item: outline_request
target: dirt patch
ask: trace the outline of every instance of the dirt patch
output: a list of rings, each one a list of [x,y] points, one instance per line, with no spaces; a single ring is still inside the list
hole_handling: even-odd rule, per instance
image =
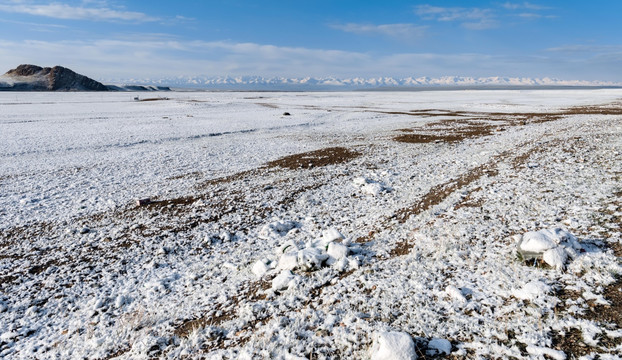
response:
[[[496,159],[485,164],[481,165],[454,179],[439,185],[433,187],[416,203],[410,207],[400,209],[394,214],[400,224],[404,223],[412,216],[425,211],[439,204],[455,191],[470,184],[485,175],[494,175],[493,166],[497,163]]]
[[[199,171],[194,171],[196,172],[191,172],[186,174],[176,175],[177,176],[168,177],[167,180],[179,180],[187,178],[198,178],[203,176],[204,175],[203,173]]]
[[[278,109],[280,107],[276,105],[275,104],[267,103],[256,103],[257,105],[268,108],[274,109]]]
[[[481,187],[477,187],[469,192],[469,193],[454,206],[454,210],[457,210],[461,208],[468,207],[474,208],[483,206],[485,200],[481,199],[474,198],[474,194],[482,189]]]
[[[398,242],[396,246],[390,251],[390,256],[393,257],[401,256],[405,255],[409,253],[411,249],[411,246],[408,240],[403,240],[399,242]]]
[[[612,102],[614,103],[600,105],[586,106],[581,106],[573,107],[566,109],[563,113],[567,115],[622,115],[622,102]]]
[[[136,101],[143,102],[162,101],[166,101],[170,99],[168,98],[164,97],[166,98],[150,98],[140,99]]]
[[[602,295],[610,302],[610,306],[598,305],[590,308],[588,312],[585,314],[585,318],[602,323],[615,324],[618,328],[622,328],[622,277],[618,277],[617,281],[605,287]]]
[[[562,333],[556,331],[552,332],[552,347],[558,350],[562,351],[568,355],[573,355],[577,357],[583,356],[588,354],[595,350],[584,343],[580,330],[574,328]]]
[[[174,329],[174,334],[181,337],[187,337],[196,329],[208,326],[218,326],[224,322],[233,319],[242,299],[249,301],[256,301],[265,299],[265,294],[262,292],[271,286],[271,283],[266,281],[256,281],[248,284],[247,288],[240,291],[239,294],[231,299],[232,305],[228,305],[226,309],[223,309],[222,306],[217,306],[214,312],[219,315],[207,316],[207,315],[196,319],[186,320]]]
[[[313,151],[287,156],[268,163],[268,167],[278,167],[292,170],[303,169],[310,169],[314,167],[319,167],[344,163],[352,160],[360,156],[360,152],[341,147],[331,147]]]
[[[484,128],[472,129],[461,131],[451,132],[444,134],[420,134],[412,133],[400,135],[393,138],[394,141],[406,143],[426,144],[429,143],[454,143],[461,142],[468,139],[492,135],[493,131],[491,126]]]

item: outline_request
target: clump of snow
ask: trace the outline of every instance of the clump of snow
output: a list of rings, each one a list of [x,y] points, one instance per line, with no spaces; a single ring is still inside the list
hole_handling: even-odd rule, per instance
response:
[[[551,291],[551,287],[541,281],[537,280],[534,280],[524,285],[521,289],[514,291],[514,295],[518,298],[524,300],[533,300],[540,297],[544,296]]]
[[[327,255],[329,256],[327,262],[328,265],[332,265],[339,260],[346,258],[349,252],[349,248],[347,246],[340,243],[330,242],[327,248]]]
[[[448,355],[451,353],[451,349],[452,347],[451,342],[445,339],[435,338],[433,338],[428,344],[428,348],[427,352],[431,355],[441,354]]]
[[[414,342],[409,334],[404,332],[380,332],[374,335],[374,341],[371,350],[371,360],[412,360],[417,359]]]
[[[456,287],[452,285],[450,285],[446,287],[445,292],[450,298],[459,303],[466,303],[467,301],[466,297],[464,295],[461,290]]]
[[[275,277],[272,282],[272,290],[277,291],[281,291],[287,289],[291,286],[294,285],[297,278],[298,277],[288,270],[283,270],[280,274]]]
[[[333,241],[342,240],[346,238],[335,228],[331,228],[326,230],[322,231],[322,238],[325,243],[328,243]]]
[[[281,271],[285,270],[290,271],[298,270],[306,272],[316,271],[324,267],[331,266],[338,271],[344,271],[348,268],[358,268],[358,260],[347,257],[351,252],[348,245],[348,240],[336,228],[330,228],[322,231],[322,235],[316,240],[307,242],[302,246],[294,241],[289,239],[277,247],[275,251],[277,258],[272,260],[265,258],[256,261],[252,266],[251,270],[257,277],[261,277],[273,270],[277,271]],[[277,221],[263,227],[260,232],[267,234],[280,229],[280,234],[294,227],[296,223],[291,221]]]
[[[529,232],[525,233],[519,241],[519,251],[522,255],[524,259],[537,258],[541,258],[550,266],[559,270],[563,269],[568,258],[576,256],[576,251],[582,248],[576,237],[567,231],[559,228],[552,228]]]
[[[252,272],[259,278],[263,277],[271,268],[270,265],[269,267],[270,261],[267,259],[261,259],[256,261],[252,267]]]
[[[276,221],[266,225],[261,229],[259,233],[259,237],[263,239],[269,239],[277,237],[281,237],[287,234],[290,230],[294,229],[297,225],[294,221]]]
[[[306,271],[311,271],[316,270],[321,268],[324,261],[328,259],[328,255],[320,249],[314,247],[310,247],[298,251],[297,256],[297,265],[301,270]]]
[[[364,193],[373,196],[379,196],[381,192],[385,191],[387,189],[380,183],[364,177],[358,177],[353,180],[353,184],[358,188]]]
[[[563,351],[555,350],[550,348],[530,345],[525,349],[530,355],[535,356],[547,356],[553,359],[558,360],[566,360],[566,355]]]
[[[543,254],[543,260],[550,266],[555,268],[559,270],[563,269],[564,266],[568,258],[568,254],[565,248],[561,247],[556,247],[551,249],[546,250]]]

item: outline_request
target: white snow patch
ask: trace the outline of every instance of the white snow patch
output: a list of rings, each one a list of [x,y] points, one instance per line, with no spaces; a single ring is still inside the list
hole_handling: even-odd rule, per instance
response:
[[[546,355],[556,360],[566,360],[566,355],[563,351],[555,350],[550,348],[531,345],[529,345],[526,349],[529,354],[535,356],[542,356]]]
[[[452,347],[451,342],[445,339],[435,338],[433,338],[428,344],[428,351],[430,355],[441,354],[448,355],[451,353],[451,349]]]
[[[521,289],[514,291],[514,295],[519,299],[526,300],[533,300],[540,297],[544,296],[551,291],[551,287],[548,285],[538,280],[534,280],[524,285]]]
[[[284,270],[272,280],[272,290],[277,291],[285,290],[289,288],[289,287],[295,283],[296,277],[290,270]]]
[[[413,360],[418,358],[415,350],[415,345],[410,335],[404,332],[379,332],[374,335],[374,339],[371,351],[371,360]]]

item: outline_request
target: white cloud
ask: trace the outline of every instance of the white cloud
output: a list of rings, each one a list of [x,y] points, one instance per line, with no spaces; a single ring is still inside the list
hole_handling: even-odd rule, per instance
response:
[[[484,76],[553,77],[573,79],[622,81],[616,70],[620,67],[622,59],[620,47],[596,47],[600,52],[592,56],[587,55],[592,48],[580,45],[552,49],[538,56],[530,55],[520,56],[459,53],[455,54],[407,53],[382,55],[378,54],[314,48],[286,47],[264,44],[221,41],[184,41],[165,35],[151,34],[142,38],[125,37],[132,40],[106,39],[90,41],[10,41],[0,40],[0,74],[22,63],[31,63],[43,66],[61,65],[97,79],[157,79],[187,75],[250,75],[296,77],[312,76],[363,77],[392,76],[396,77],[417,76],[437,77],[450,75],[479,77]],[[586,55],[568,56],[568,51],[583,51]]]
[[[607,53],[617,53],[622,52],[622,45],[592,45],[576,44],[574,45],[569,45],[556,47],[547,49],[548,52],[565,53],[584,54],[589,55]]]
[[[425,32],[426,26],[418,26],[409,23],[393,24],[384,24],[380,25],[366,24],[349,23],[347,24],[331,25],[331,27],[346,32],[358,34],[377,34],[399,38],[413,38],[422,37]]]
[[[150,16],[140,12],[125,11],[112,9],[103,3],[97,2],[98,7],[74,6],[62,3],[41,4],[24,1],[7,1],[0,3],[0,12],[16,13],[47,17],[58,19],[71,20],[119,21],[126,21],[147,22],[160,20],[158,18]]]
[[[498,22],[492,9],[454,7],[440,7],[428,5],[420,5],[415,8],[415,13],[422,18],[426,20],[434,20],[442,22],[449,22],[456,21],[461,22],[462,26],[469,29],[478,30],[493,28],[498,26]]]
[[[542,6],[536,4],[528,3],[530,2],[515,3],[507,2],[502,5],[505,9],[514,10],[524,9],[531,10],[542,10],[551,9],[550,7]]]

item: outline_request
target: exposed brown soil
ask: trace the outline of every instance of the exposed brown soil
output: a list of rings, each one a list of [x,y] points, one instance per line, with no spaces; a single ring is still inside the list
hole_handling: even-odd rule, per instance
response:
[[[270,167],[277,167],[286,168],[291,170],[304,169],[309,169],[315,167],[319,167],[344,163],[352,160],[360,156],[360,152],[341,147],[332,147],[288,156],[272,161],[267,164]]]
[[[459,201],[454,207],[455,210],[466,207],[480,207],[484,204],[483,199],[480,199],[474,198],[473,194],[481,190],[481,187],[477,187],[469,192],[466,196]]]
[[[149,98],[141,99],[137,100],[140,102],[144,102],[161,101],[166,101],[170,99],[168,98],[162,98],[158,97],[160,98]]]
[[[217,306],[214,311],[220,311],[221,313],[216,316],[205,316],[198,318],[184,321],[174,329],[174,334],[181,337],[187,337],[193,330],[207,326],[218,326],[224,322],[233,319],[241,301],[257,301],[266,298],[262,291],[267,289],[272,285],[266,281],[257,281],[248,284],[247,288],[240,290],[239,294],[230,300],[232,304],[228,305],[226,309],[222,309],[222,306]]]
[[[586,318],[602,323],[615,324],[620,330],[622,327],[622,277],[618,277],[617,281],[605,287],[602,295],[611,303],[609,306],[601,305],[597,305],[590,308],[588,313],[584,314]]]
[[[406,112],[395,111],[397,112],[376,111],[380,113],[389,114],[409,115],[420,117],[451,117],[455,119],[444,119],[438,122],[428,124],[426,129],[397,129],[404,134],[400,134],[392,139],[399,142],[420,144],[435,143],[455,143],[469,139],[492,135],[496,131],[502,131],[508,126],[515,126],[559,120],[565,116],[574,115],[622,115],[622,102],[604,105],[575,107],[556,112],[544,113],[513,113],[479,112],[447,111],[436,109],[413,110]],[[500,125],[492,125],[496,122]],[[432,129],[435,133],[429,133]]]
[[[552,342],[552,347],[558,350],[563,351],[567,355],[574,356],[574,359],[588,354],[595,350],[589,346],[584,343],[580,330],[574,328],[567,331],[563,334],[559,332],[554,332],[551,334]]]
[[[416,215],[429,209],[439,204],[455,191],[470,184],[485,175],[495,175],[494,167],[499,159],[495,158],[487,163],[479,166],[461,175],[457,178],[433,187],[416,203],[409,207],[403,208],[397,211],[395,215],[399,223],[405,223],[411,216]]]
[[[407,241],[409,240],[402,240],[402,241],[397,243],[397,244],[390,252],[390,256],[392,257],[401,256],[405,255],[409,253],[411,249],[411,244]]]

